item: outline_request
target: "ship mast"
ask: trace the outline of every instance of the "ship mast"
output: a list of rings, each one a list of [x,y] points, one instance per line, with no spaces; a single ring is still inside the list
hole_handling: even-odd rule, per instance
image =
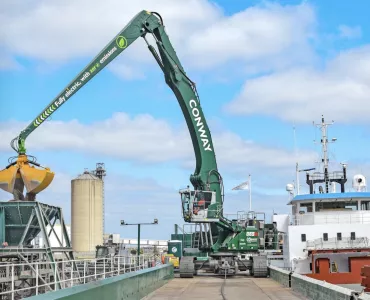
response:
[[[321,124],[317,124],[315,125],[321,128],[321,133],[322,137],[321,139],[323,158],[322,156],[322,161],[324,164],[324,174],[325,192],[328,193],[329,191],[329,180],[328,165],[329,161],[328,154],[328,143],[329,143],[327,135],[327,128],[328,126],[333,124],[335,122],[334,121],[330,123],[325,123],[324,117],[322,116]],[[331,142],[335,142],[336,140],[334,137]]]
[[[322,146],[322,156],[321,161],[324,165],[323,170],[324,168],[324,173],[316,173],[312,174],[306,173],[306,182],[310,188],[310,194],[314,194],[314,187],[313,189],[314,184],[319,183],[325,183],[325,193],[330,193],[329,192],[329,184],[335,182],[341,184],[341,193],[345,193],[345,189],[344,185],[347,180],[346,175],[346,167],[347,166],[343,165],[343,172],[335,172],[329,177],[329,171],[328,144],[336,141],[338,139],[332,138],[329,142],[327,131],[328,126],[334,124],[334,120],[330,123],[325,123],[324,117],[322,116],[321,123],[317,124],[313,123],[313,124],[321,129],[321,138],[320,142]],[[320,185],[319,190],[320,193],[324,193]]]

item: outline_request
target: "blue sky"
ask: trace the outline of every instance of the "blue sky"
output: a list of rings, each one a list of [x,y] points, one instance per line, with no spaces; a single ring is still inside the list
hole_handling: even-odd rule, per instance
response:
[[[304,167],[315,165],[319,149],[312,140],[320,134],[312,125],[312,121],[320,122],[321,114],[336,122],[328,132],[339,141],[330,148],[333,167],[344,161],[349,164],[349,174],[368,173],[368,102],[370,98],[370,59],[368,1],[357,1],[355,5],[345,1],[207,1],[139,0],[135,2],[108,0],[102,3],[83,0],[46,2],[41,1],[1,1],[0,24],[5,30],[0,33],[0,160],[4,167],[12,153],[9,143],[84,67],[127,23],[141,9],[157,11],[163,16],[167,31],[188,75],[196,82],[205,115],[211,129],[220,171],[224,179],[226,192],[225,212],[233,212],[248,208],[248,192],[232,192],[231,188],[252,175],[253,209],[268,212],[289,212],[285,185],[293,180],[296,159]],[[144,229],[142,235],[146,238],[168,239],[175,223],[182,224],[178,190],[189,184],[189,177],[195,166],[193,150],[184,119],[175,97],[165,83],[161,72],[142,40],[138,40],[56,112],[27,139],[28,153],[37,157],[39,162],[56,172],[55,180],[50,187],[39,196],[38,200],[63,207],[66,219],[70,222],[70,181],[86,168],[93,169],[96,162],[104,162],[107,168],[106,187],[106,228],[108,232],[120,233],[124,237],[136,237],[135,229],[119,227],[119,219],[129,222],[159,219],[160,225]],[[0,191],[1,200],[10,200],[10,195]],[[296,125],[296,149],[295,151],[292,127]]]

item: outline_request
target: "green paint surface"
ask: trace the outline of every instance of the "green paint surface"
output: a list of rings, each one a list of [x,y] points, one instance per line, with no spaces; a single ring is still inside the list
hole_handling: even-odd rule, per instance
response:
[[[18,246],[33,211],[37,209],[37,202],[33,201],[14,201],[10,202],[0,202],[0,244],[7,242],[9,246]],[[29,227],[27,234],[24,239],[24,245],[28,245],[34,237],[38,235],[41,229],[36,217],[35,217]],[[49,220],[45,219],[46,225],[49,225],[50,220],[60,208],[46,204],[40,202],[41,209],[49,213]]]

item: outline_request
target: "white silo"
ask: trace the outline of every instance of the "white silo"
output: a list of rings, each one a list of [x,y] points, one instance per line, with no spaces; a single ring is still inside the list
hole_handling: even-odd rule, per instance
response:
[[[71,206],[72,216],[71,225],[72,247],[74,252],[88,252],[95,251],[96,245],[102,245],[103,241],[103,180],[102,180],[86,170],[83,174],[72,180],[71,185],[71,193],[72,197]]]

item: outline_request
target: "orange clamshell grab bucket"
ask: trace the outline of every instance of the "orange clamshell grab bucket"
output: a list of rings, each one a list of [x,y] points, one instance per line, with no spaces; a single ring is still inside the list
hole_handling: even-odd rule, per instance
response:
[[[0,188],[10,193],[13,193],[14,189],[15,182],[17,178],[21,178],[26,188],[27,193],[31,193],[36,194],[40,192],[49,186],[52,181],[54,177],[54,173],[47,168],[43,169],[34,168],[36,167],[30,165],[26,155],[19,155],[16,164],[13,165],[4,170],[0,171]]]

